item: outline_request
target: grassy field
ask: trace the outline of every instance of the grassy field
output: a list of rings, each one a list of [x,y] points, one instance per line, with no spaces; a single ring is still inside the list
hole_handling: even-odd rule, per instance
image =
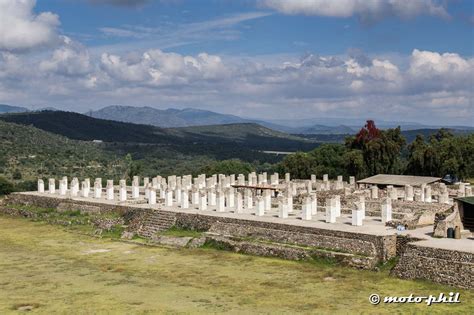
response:
[[[473,310],[474,291],[456,289],[419,281],[405,281],[388,276],[387,271],[377,272],[361,271],[325,264],[313,264],[241,255],[209,249],[171,249],[145,246],[96,238],[69,232],[60,227],[22,219],[0,216],[0,314],[14,313],[19,310],[30,309],[32,313],[90,314],[145,313],[306,313],[450,313],[468,313]],[[461,293],[461,304],[439,304],[428,307],[424,304],[396,305],[371,305],[367,297],[372,293],[401,296],[447,293],[452,291]]]

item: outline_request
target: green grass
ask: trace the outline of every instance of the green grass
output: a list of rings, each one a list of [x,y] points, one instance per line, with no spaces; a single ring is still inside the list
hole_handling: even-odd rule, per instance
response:
[[[31,313],[46,314],[58,313],[109,314],[184,313],[239,313],[243,314],[262,313],[275,314],[314,313],[323,314],[356,313],[389,314],[398,313],[455,314],[470,313],[473,307],[474,291],[456,289],[423,281],[408,281],[390,277],[387,272],[360,271],[345,267],[322,264],[306,263],[243,255],[208,249],[173,249],[143,246],[72,233],[59,226],[0,215],[0,314],[9,314],[21,307],[32,307]],[[448,293],[453,291],[461,293],[461,304],[437,304],[429,307],[424,304],[372,305],[367,301],[370,294],[403,296]]]

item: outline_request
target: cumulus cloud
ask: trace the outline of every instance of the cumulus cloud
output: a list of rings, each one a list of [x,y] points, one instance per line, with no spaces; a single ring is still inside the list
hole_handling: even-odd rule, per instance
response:
[[[36,14],[32,11],[37,1],[33,0],[0,0],[0,50],[9,51],[23,51],[42,46],[50,45],[58,42],[59,38],[57,34],[57,28],[60,24],[58,16],[50,12],[44,12]]]
[[[336,17],[343,17],[358,16],[365,21],[371,21],[378,20],[387,16],[395,16],[403,18],[408,18],[419,15],[430,15],[444,18],[448,18],[449,16],[442,2],[434,0],[418,0],[414,1],[400,0],[339,0],[335,1],[331,0],[293,0],[289,1],[283,0],[262,0],[261,4],[266,7],[276,10],[285,14],[298,15],[296,14]]]
[[[220,57],[218,56],[202,53],[195,57],[191,56],[185,56],[174,53],[166,53],[160,50],[148,50],[139,59],[135,58],[123,58],[117,55],[104,53],[101,57],[101,67],[110,77],[125,81],[142,82],[143,84],[159,86],[164,85],[172,85],[187,84],[194,82],[213,80],[224,76],[226,72],[225,68]]]
[[[54,73],[59,75],[70,76],[76,76],[85,74],[91,72],[91,65],[88,51],[81,45],[66,37],[64,40],[64,45],[54,51],[50,59],[40,62],[39,69],[44,72]]]
[[[333,116],[376,117],[394,120],[404,115],[413,119],[443,121],[449,117],[455,123],[469,123],[474,119],[473,100],[474,60],[457,54],[415,50],[401,60],[367,55],[360,51],[352,52],[346,56],[325,56],[309,54],[299,59],[288,58],[285,62],[266,64],[248,57],[244,60],[203,53],[195,55],[186,55],[154,49],[137,54],[104,53],[100,56],[90,56],[85,47],[67,40],[42,61],[31,59],[27,56],[3,53],[0,57],[1,102],[8,102],[11,96],[16,104],[27,96],[37,104],[69,106],[76,110],[87,110],[96,103],[97,107],[113,103],[133,105],[152,105],[164,107],[199,107],[218,111],[259,117],[283,116],[311,117],[322,115]]]

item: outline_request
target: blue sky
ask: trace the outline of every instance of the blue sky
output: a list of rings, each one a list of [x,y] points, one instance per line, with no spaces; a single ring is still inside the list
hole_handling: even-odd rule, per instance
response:
[[[91,47],[122,43],[130,46],[131,51],[136,43],[144,42],[130,36],[112,36],[99,30],[108,28],[133,32],[133,27],[155,28],[157,34],[142,35],[151,47],[155,41],[159,45],[160,30],[165,31],[179,27],[256,13],[256,17],[217,30],[231,33],[228,38],[214,34],[195,43],[176,46],[172,49],[162,49],[188,54],[194,54],[204,51],[215,54],[235,54],[250,55],[273,54],[303,54],[310,51],[332,55],[343,54],[353,47],[367,52],[379,54],[388,53],[410,54],[415,46],[419,50],[440,51],[455,51],[461,55],[470,56],[473,51],[473,23],[468,20],[473,14],[473,1],[454,1],[447,9],[451,18],[440,18],[436,16],[424,15],[408,18],[389,17],[367,23],[361,21],[357,15],[345,18],[325,16],[287,15],[270,9],[251,1],[215,1],[210,0],[188,1],[150,1],[134,6],[106,4],[113,1],[107,1],[103,4],[95,4],[91,1],[56,0],[38,1],[36,11],[50,11],[60,15],[62,32],[72,37],[76,37]],[[141,31],[135,30],[137,37]]]
[[[473,51],[474,1],[402,0],[292,0],[215,0],[175,1],[131,0],[0,0],[0,102],[37,108],[47,106],[82,112],[114,104],[162,108],[177,107],[192,107],[258,118],[350,117],[413,121],[425,123],[462,124],[474,125],[474,66]]]

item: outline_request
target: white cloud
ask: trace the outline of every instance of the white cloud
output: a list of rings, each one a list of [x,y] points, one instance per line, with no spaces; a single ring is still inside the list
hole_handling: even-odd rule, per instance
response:
[[[37,15],[32,11],[37,1],[33,0],[0,0],[0,50],[11,51],[22,51],[32,49],[41,46],[50,45],[56,43],[59,39],[57,35],[57,28],[60,24],[58,16],[50,12],[43,12]]]
[[[65,37],[64,45],[54,51],[50,59],[40,62],[39,67],[40,70],[46,72],[52,72],[59,75],[72,76],[83,75],[89,73],[91,69],[90,59],[87,50],[81,45]]]
[[[133,58],[127,59],[117,55],[104,53],[101,57],[101,65],[103,70],[111,77],[119,80],[133,82],[140,82],[145,85],[161,86],[164,85],[178,85],[189,84],[193,82],[198,83],[201,81],[213,80],[225,76],[226,70],[220,57],[203,53],[195,57],[191,56],[185,56],[174,53],[166,53],[160,50],[148,50],[139,59]]]
[[[308,15],[336,17],[342,17],[359,16],[362,20],[369,21],[378,20],[386,16],[395,16],[403,18],[407,18],[419,15],[431,15],[448,19],[449,15],[441,2],[434,0],[333,0],[262,0],[260,3],[264,6],[286,14],[297,15],[297,14]]]
[[[203,53],[195,55],[185,55],[153,49],[139,54],[120,54],[104,53],[99,58],[88,54],[87,49],[73,42],[66,42],[43,61],[30,56],[7,53],[0,54],[0,102],[28,105],[28,101],[45,106],[53,106],[77,110],[85,110],[110,104],[147,105],[162,107],[196,107],[241,115],[244,108],[246,116],[275,117],[281,116],[312,117],[320,115],[335,116],[373,117],[386,120],[407,119],[426,121],[443,121],[449,116],[452,124],[471,124],[474,119],[473,100],[474,60],[457,54],[415,50],[405,58],[373,57],[359,53],[346,56],[330,56],[308,55],[299,60],[288,57],[284,61],[266,64],[257,58],[231,58]]]

